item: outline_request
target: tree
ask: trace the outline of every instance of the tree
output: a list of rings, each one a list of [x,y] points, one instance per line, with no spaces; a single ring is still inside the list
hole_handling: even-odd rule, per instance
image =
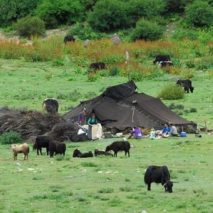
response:
[[[47,28],[53,28],[61,24],[72,24],[76,22],[77,21],[81,20],[81,16],[83,11],[83,7],[79,1],[79,0],[52,0],[44,0],[38,7],[36,11],[36,13],[40,18],[44,20]]]
[[[136,24],[136,28],[133,31],[132,36],[132,40],[144,39],[145,40],[155,40],[159,39],[162,36],[163,32],[163,28],[160,26],[155,22],[149,21],[144,19],[140,19]]]
[[[92,28],[98,31],[105,31],[109,32],[117,29],[121,29],[126,27],[128,26],[126,13],[125,12],[125,5],[122,1],[118,0],[102,0],[97,2],[93,9],[93,11],[89,13],[88,17],[88,21]]]
[[[165,13],[183,13],[185,10],[186,5],[192,2],[194,0],[165,0],[166,4],[165,11]]]
[[[32,17],[28,16],[23,18],[22,18],[18,20],[15,26],[16,29],[19,35],[21,36],[30,38],[32,36],[40,36],[44,35],[45,31],[45,25],[43,20],[42,20],[38,17]]]
[[[126,5],[127,15],[130,23],[134,25],[140,18],[144,18],[149,19],[160,15],[165,9],[165,2],[162,0],[130,0]]]
[[[187,7],[186,12],[186,21],[188,24],[188,25],[196,27],[209,27],[213,25],[213,8],[212,6],[207,3],[209,2],[203,1],[195,1],[195,2]]]
[[[18,19],[26,16],[32,13],[33,11],[37,6],[40,1],[41,0],[0,0],[0,26],[5,26],[14,22]]]

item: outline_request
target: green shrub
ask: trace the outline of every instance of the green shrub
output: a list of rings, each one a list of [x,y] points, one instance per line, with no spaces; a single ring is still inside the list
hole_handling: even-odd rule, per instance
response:
[[[132,36],[131,36],[134,41],[139,39],[150,40],[156,40],[160,38],[162,36],[163,32],[163,28],[160,26],[155,22],[150,21],[143,19],[141,19],[137,22],[136,27],[133,31]]]
[[[166,4],[165,9],[165,13],[164,11],[165,15],[167,13],[172,13],[176,12],[179,13],[183,13],[185,11],[185,7],[189,2],[190,4],[191,0],[165,0]]]
[[[37,6],[40,1],[41,0],[0,0],[0,26],[6,26],[9,24],[10,24],[18,19],[25,17],[25,16],[30,15]]]
[[[96,39],[98,39],[102,37],[102,34],[95,32],[94,31],[91,27],[91,26],[86,23],[76,23],[76,24],[72,26],[72,27],[69,31],[67,35],[72,35],[77,37],[82,40],[91,39],[91,40]]]
[[[186,12],[186,21],[188,24],[188,25],[196,27],[209,27],[213,25],[213,7],[208,4],[208,2],[202,1],[195,1],[195,2],[187,7]]]
[[[6,132],[1,135],[0,136],[0,144],[10,144],[17,143],[21,143],[22,139],[20,134],[14,131],[8,131],[10,132]]]
[[[92,10],[92,9],[98,0],[80,0],[80,2],[84,7],[84,11],[85,13]]]
[[[95,30],[103,32],[108,32],[113,31],[117,29],[121,29],[127,27],[128,23],[126,14],[125,9],[125,3],[124,3],[120,0],[103,0],[97,2],[93,9],[93,11],[88,14],[88,19],[87,19],[92,28]]]
[[[163,88],[160,92],[158,96],[160,98],[167,100],[175,100],[184,98],[184,92],[182,88],[182,87],[176,85],[170,84],[172,85],[168,85]]]
[[[165,6],[165,2],[161,0],[130,0],[125,4],[126,8],[126,14],[128,18],[128,25],[133,26],[135,26],[135,24],[139,19],[143,17],[148,19],[156,17],[160,15],[164,10]]]
[[[109,76],[115,76],[119,75],[120,71],[118,67],[112,67],[109,71]]]
[[[18,20],[18,21],[15,25],[15,27],[19,35],[21,36],[30,38],[32,36],[43,36],[45,33],[45,27],[44,23],[41,19],[37,17],[32,17],[28,16],[23,18],[22,18]]]
[[[83,7],[79,1],[80,0],[71,0],[73,1],[67,0],[62,0],[64,1],[58,0],[45,0],[39,5],[36,11],[37,15],[44,20],[47,28],[53,28],[61,24],[72,24],[82,19]]]

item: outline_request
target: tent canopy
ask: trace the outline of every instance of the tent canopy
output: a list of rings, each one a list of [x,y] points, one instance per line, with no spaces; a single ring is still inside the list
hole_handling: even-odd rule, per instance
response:
[[[163,103],[160,99],[141,93],[136,92],[137,87],[133,81],[129,81],[129,82],[110,87],[109,87],[99,96],[90,100],[84,101],[63,116],[67,120],[72,120],[77,121],[77,117],[84,107],[86,107],[88,113],[95,112],[102,125],[108,128],[115,128],[119,130],[123,130],[127,128],[136,126],[140,127],[149,128],[160,128],[166,123],[172,124],[183,127],[184,129],[188,127],[196,128],[196,124],[181,117],[172,111],[166,106]]]

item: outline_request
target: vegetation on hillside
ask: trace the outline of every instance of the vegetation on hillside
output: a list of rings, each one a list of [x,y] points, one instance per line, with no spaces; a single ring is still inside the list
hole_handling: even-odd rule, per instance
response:
[[[169,0],[129,0],[125,1],[121,0],[56,0],[9,0],[0,0],[0,27],[7,27],[16,23],[19,19],[31,16],[37,16],[42,20],[43,20],[47,29],[56,28],[62,25],[72,25],[77,23],[88,24],[94,32],[108,32],[108,33],[116,31],[128,30],[128,34],[130,35],[132,31],[136,26],[138,27],[140,19],[146,21],[153,22],[162,27],[173,21],[180,23],[178,28],[183,27],[186,29],[193,28],[201,28],[205,30],[213,25],[213,8],[211,0],[183,0],[179,1]],[[159,35],[154,37],[149,33],[150,37],[146,35],[146,39],[158,39]],[[135,39],[140,38],[142,36],[136,36]],[[147,33],[145,28],[143,33],[147,34]],[[150,30],[148,27],[148,33]]]

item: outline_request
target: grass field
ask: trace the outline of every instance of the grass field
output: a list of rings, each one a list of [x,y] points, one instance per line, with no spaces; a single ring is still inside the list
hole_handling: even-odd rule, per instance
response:
[[[64,158],[58,156],[52,159],[45,155],[38,156],[31,150],[28,162],[23,160],[23,156],[19,155],[17,161],[13,160],[9,145],[0,145],[0,212],[7,213],[41,213],[45,212],[50,213],[58,212],[63,213],[100,213],[142,213],[176,212],[185,213],[213,213],[213,205],[212,140],[212,136],[204,134],[202,138],[195,138],[193,134],[185,138],[151,140],[147,139],[137,140],[130,140],[132,145],[130,158],[124,157],[124,153],[119,153],[118,158],[108,157],[103,157],[87,159],[72,159],[72,152],[77,147],[82,151],[92,151],[96,148],[103,149],[114,139],[104,139],[99,141],[79,143],[67,143],[67,152]],[[80,42],[70,45],[64,46],[62,39],[53,38],[45,41],[36,40],[32,46],[5,41],[0,41],[0,107],[8,106],[10,108],[34,110],[42,111],[42,102],[46,97],[56,97],[60,104],[59,111],[61,115],[77,105],[82,101],[95,97],[103,92],[107,87],[128,81],[128,75],[135,78],[138,91],[157,97],[162,88],[169,84],[174,84],[178,78],[191,78],[195,88],[194,93],[186,94],[182,100],[161,100],[168,106],[179,106],[178,112],[181,116],[198,124],[198,127],[202,127],[206,124],[209,129],[213,129],[213,107],[212,84],[213,77],[212,50],[212,42],[204,43],[197,41],[189,41],[167,42],[163,41],[151,42],[140,41],[135,43],[124,43],[115,49],[108,40],[94,41],[88,49],[83,48]],[[144,172],[147,166],[152,164],[169,166],[172,178],[175,182],[174,193],[170,194],[165,193],[162,186],[153,184],[151,192],[147,192],[143,179]],[[174,59],[174,67],[166,71],[161,70],[152,64],[153,57],[157,53],[170,54]],[[89,63],[99,60],[107,63],[108,69],[90,76],[88,72]],[[128,67],[124,66],[124,51],[126,47],[130,52],[131,60]],[[121,72],[113,76],[108,75],[115,65]]]
[[[140,213],[143,209],[147,212],[187,212],[191,213],[196,212],[208,213],[212,212],[213,206],[212,200],[213,194],[213,174],[211,171],[213,159],[212,154],[212,137],[205,135],[200,139],[191,135],[186,138],[152,140],[148,139],[137,140],[129,140],[133,146],[130,151],[130,158],[124,157],[124,153],[119,153],[117,158],[111,157],[96,157],[88,159],[78,159],[72,158],[72,152],[76,147],[83,151],[92,151],[96,148],[103,149],[114,140],[108,139],[93,142],[77,143],[67,143],[68,148],[65,157],[56,157],[52,159],[45,155],[37,157],[36,152],[31,151],[28,161],[23,161],[23,154],[18,155],[18,161],[13,161],[12,154],[8,146],[4,145],[0,146],[0,212],[7,213],[50,212],[97,213],[95,212],[120,213],[126,212],[133,213]],[[143,181],[144,172],[147,166],[152,164],[161,165],[167,165],[171,172],[172,180],[178,182],[174,184],[174,193],[170,194],[164,192],[162,185],[152,184],[152,191],[148,192]]]
[[[80,101],[89,99],[98,95],[107,87],[128,81],[128,77],[122,77],[118,76],[112,77],[108,76],[106,77],[102,76],[93,82],[88,81],[85,68],[78,67],[69,60],[62,66],[54,66],[53,62],[33,63],[22,60],[6,60],[0,59],[0,88],[1,92],[0,94],[1,106],[5,106],[19,108],[35,109],[41,111],[42,109],[42,101],[48,97],[53,97],[58,99],[60,104],[59,112],[62,114],[68,111],[72,107],[76,106]],[[196,72],[192,80],[195,90],[193,94],[186,94],[184,98],[185,99],[177,100],[164,101],[168,106],[172,104],[179,105],[183,105],[184,109],[180,112],[182,116],[197,123],[203,127],[206,121],[208,128],[213,128],[213,109],[212,84],[212,79],[208,73],[204,72]],[[139,91],[156,97],[164,86],[170,83],[174,85],[179,76],[165,73],[157,78],[141,81],[136,81]],[[197,112],[190,112],[191,108],[195,108]]]

